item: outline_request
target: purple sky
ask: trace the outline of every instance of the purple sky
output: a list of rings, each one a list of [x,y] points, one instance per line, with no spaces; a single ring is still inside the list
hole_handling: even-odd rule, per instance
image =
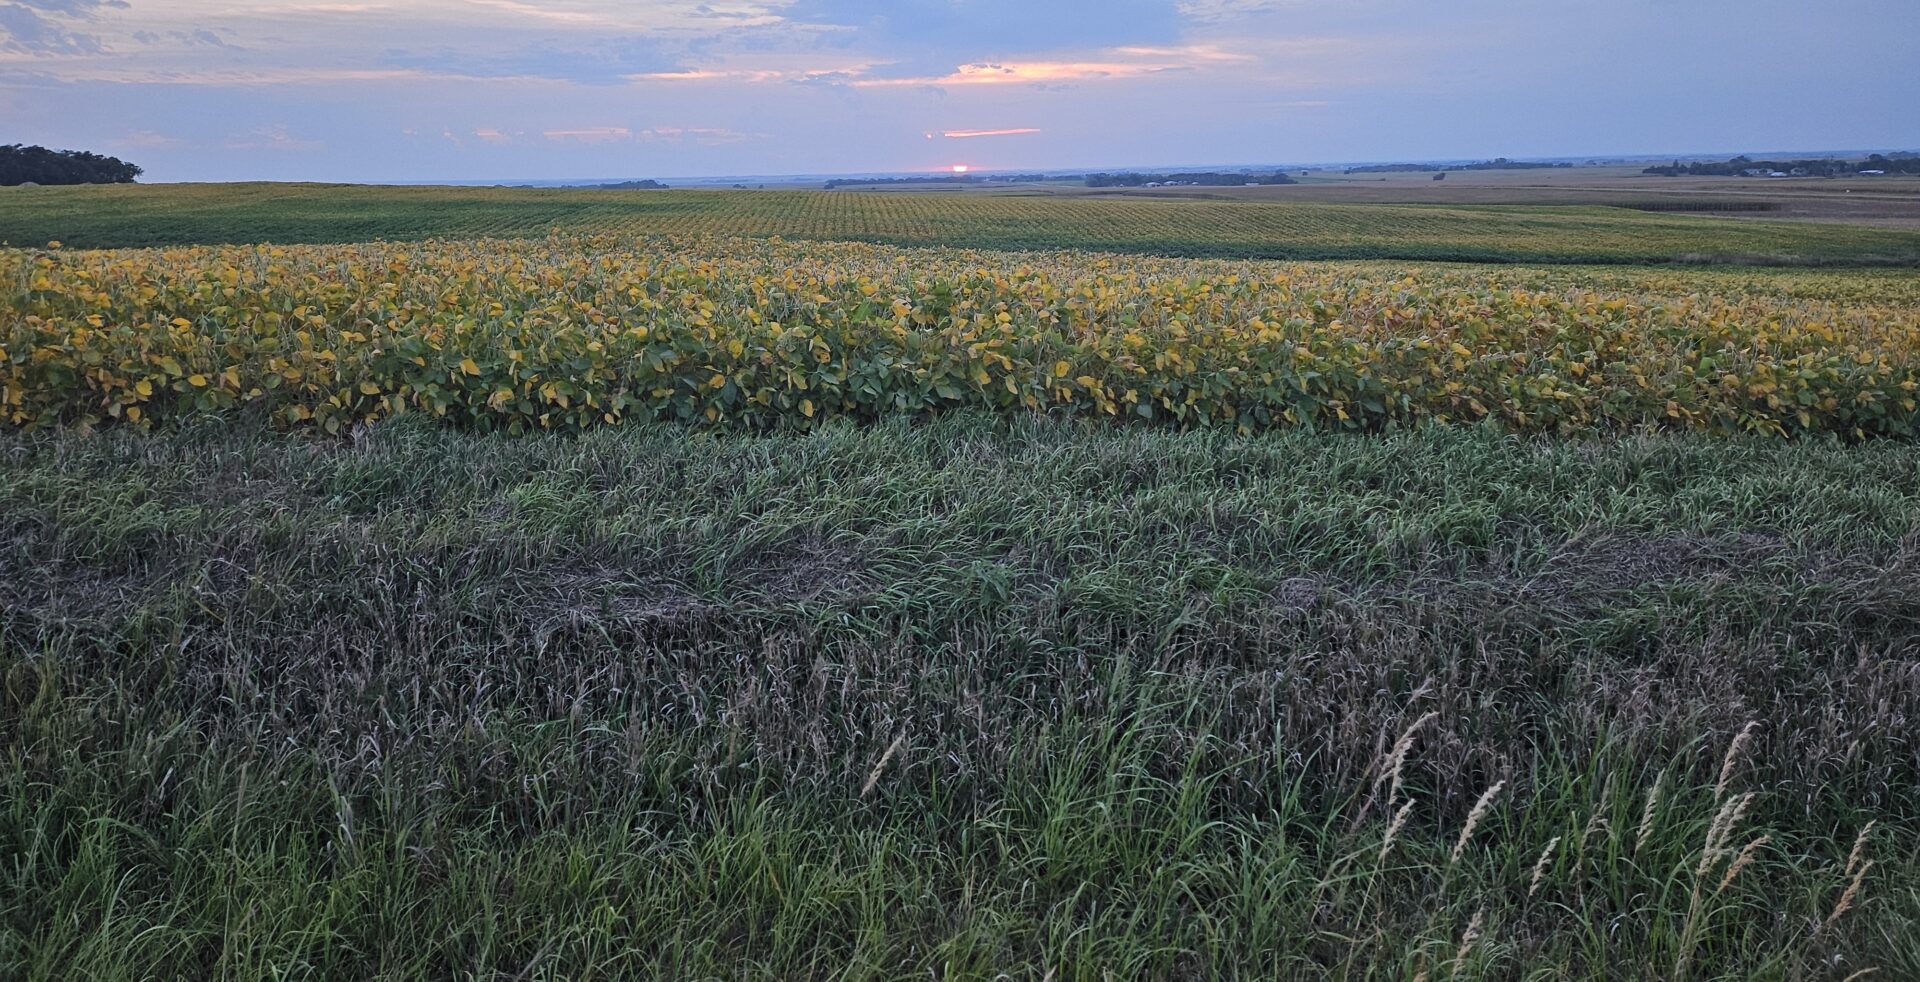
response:
[[[1076,3],[1030,0],[0,0],[0,141],[103,150],[146,165],[149,180],[305,179],[364,180],[539,179],[997,168],[1515,156],[1920,146],[1920,1],[1902,0],[1118,0]]]

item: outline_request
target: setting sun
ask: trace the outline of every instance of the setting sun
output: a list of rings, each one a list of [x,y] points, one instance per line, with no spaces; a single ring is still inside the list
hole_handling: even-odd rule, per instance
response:
[[[969,171],[968,165],[960,164],[956,164],[951,167],[952,172],[956,174],[963,174]]]

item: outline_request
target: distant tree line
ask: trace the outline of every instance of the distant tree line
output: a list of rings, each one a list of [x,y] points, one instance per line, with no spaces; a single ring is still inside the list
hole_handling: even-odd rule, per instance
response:
[[[1542,162],[1516,161],[1501,157],[1490,160],[1471,163],[1436,166],[1429,164],[1400,163],[1359,166],[1345,169],[1342,173],[1349,174],[1418,172],[1439,171],[1518,170],[1558,168],[1567,168],[1574,165],[1564,162]]]
[[[1149,184],[1162,184],[1208,186],[1276,185],[1298,183],[1285,173],[1208,172],[1156,173],[1123,172],[1119,173],[1094,173],[1083,175],[1031,173],[1023,174],[955,174],[875,178],[836,178],[825,182],[826,189],[904,185],[936,185],[1045,182],[1050,181],[1083,181],[1087,187],[1140,187]]]
[[[1298,183],[1285,173],[1205,172],[1190,172],[1159,174],[1129,172],[1125,173],[1094,173],[1086,175],[1085,182],[1087,187],[1138,187],[1150,184],[1176,184],[1204,186],[1281,185]]]
[[[971,174],[949,174],[945,175],[880,178],[840,178],[828,180],[823,187],[829,190],[843,187],[862,186],[975,183],[981,179]]]
[[[131,183],[142,173],[142,168],[119,159],[85,151],[53,151],[42,146],[0,145],[0,186],[15,186],[24,184],[57,185]]]
[[[1751,171],[1825,177],[1855,174],[1864,170],[1876,170],[1892,173],[1920,174],[1920,155],[1905,152],[1886,155],[1876,153],[1860,161],[1829,158],[1782,160],[1755,160],[1744,155],[1734,157],[1724,162],[1699,161],[1684,163],[1677,160],[1668,165],[1657,165],[1643,169],[1645,174],[1667,176],[1739,176]]]
[[[611,189],[624,190],[635,189],[654,190],[667,189],[669,186],[657,180],[646,179],[596,185],[595,189]]]
[[[1031,182],[1057,180],[1061,178],[1038,173],[1024,174],[997,174],[993,175],[955,174],[877,178],[839,178],[828,180],[824,186],[828,190],[844,187],[884,186],[890,185],[961,184]]]

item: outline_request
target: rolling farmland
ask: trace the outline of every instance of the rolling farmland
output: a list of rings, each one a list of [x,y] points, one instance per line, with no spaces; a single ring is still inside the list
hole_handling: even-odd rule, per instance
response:
[[[1781,978],[1920,977],[1920,415],[1920,240],[1914,232],[1567,208],[751,192],[601,192],[247,185],[0,190],[0,420],[0,974],[15,979],[266,978]]]

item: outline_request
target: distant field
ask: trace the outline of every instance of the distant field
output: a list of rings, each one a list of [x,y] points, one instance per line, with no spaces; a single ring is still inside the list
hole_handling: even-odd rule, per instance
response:
[[[1382,174],[1345,174],[1339,171],[1302,171],[1297,184],[1242,187],[1087,188],[1076,181],[972,186],[972,193],[1258,201],[1281,203],[1462,205],[1592,206],[1759,218],[1771,221],[1815,222],[1920,230],[1920,178],[1900,175],[1828,178],[1668,177],[1645,175],[1637,165],[1494,171],[1455,171],[1436,182],[1431,171]],[[906,189],[886,188],[888,194]]]
[[[1821,265],[1920,265],[1920,231],[1655,214],[1620,208],[1560,206],[1466,206],[1152,199],[1144,196],[1062,198],[981,194],[689,190],[649,191],[242,184],[6,189],[0,192],[0,241],[28,247],[56,239],[73,246],[106,247],[268,242],[309,243],[477,237],[541,237],[553,231],[743,235],[1004,249],[1066,248],[1198,257],[1309,259],[1394,259],[1553,263],[1779,263]]]
[[[1313,174],[1295,185],[1254,188],[1168,188],[1126,191],[1129,195],[1208,198],[1293,203],[1467,205],[1592,206],[1749,217],[1767,220],[1842,224],[1920,231],[1920,179],[1900,176],[1875,177],[1774,179],[1719,177],[1662,177],[1639,174],[1638,168],[1581,167],[1562,170],[1451,172],[1444,181],[1432,181],[1430,173],[1371,175]]]

